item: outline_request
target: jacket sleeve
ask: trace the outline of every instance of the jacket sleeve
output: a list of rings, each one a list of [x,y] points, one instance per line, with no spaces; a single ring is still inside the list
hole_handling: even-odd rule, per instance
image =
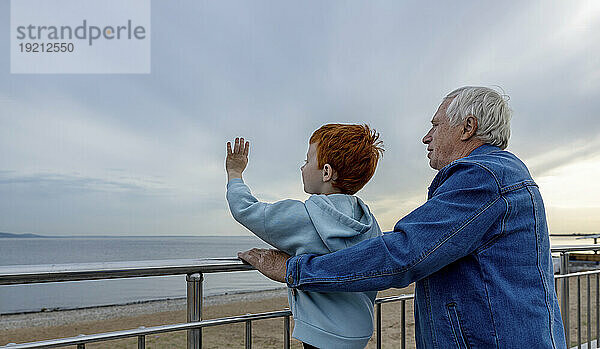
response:
[[[248,186],[240,179],[232,179],[227,185],[227,199],[231,213],[236,220],[257,236],[272,246],[291,255],[295,255],[297,250],[304,245],[309,244],[315,239],[320,239],[312,224],[304,203],[297,200],[283,200],[272,204],[258,201],[252,194]]]
[[[393,231],[382,236],[366,240],[349,248],[325,255],[319,256],[305,254],[290,258],[287,263],[286,279],[289,286],[311,291],[362,291],[381,290],[392,287],[404,287],[437,271],[449,264],[473,252],[487,240],[486,233],[494,223],[503,217],[506,207],[495,178],[490,172],[476,164],[459,162],[443,170],[445,179],[430,197],[427,202],[413,211],[397,223]]]

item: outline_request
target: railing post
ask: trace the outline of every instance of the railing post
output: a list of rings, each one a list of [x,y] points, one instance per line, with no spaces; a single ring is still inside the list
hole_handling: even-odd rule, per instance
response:
[[[203,273],[187,274],[186,276],[187,290],[187,322],[194,322],[202,320],[202,303],[203,299],[202,294]],[[188,342],[187,349],[202,349],[202,329],[199,328],[188,330],[187,336]]]
[[[568,277],[562,278],[561,289],[561,300],[560,307],[565,334],[566,341],[567,347],[570,347],[570,331],[569,296],[569,283]],[[560,252],[560,275],[568,274],[569,260],[569,252]]]
[[[586,289],[587,302],[586,306],[587,306],[586,310],[587,316],[587,340],[588,346],[591,346],[592,337],[591,334],[591,311],[592,313],[591,304],[591,286],[590,284],[591,280],[590,275],[587,275],[587,291]]]
[[[401,337],[401,348],[404,349],[406,348],[406,320],[405,316],[406,312],[406,300],[403,299],[401,302],[401,326],[402,330]]]
[[[246,322],[245,320],[245,349],[251,349],[252,347],[252,322],[251,320],[247,320]]]
[[[284,349],[290,349],[291,340],[290,339],[291,335],[290,334],[290,316],[285,316],[284,321]]]
[[[577,298],[576,296],[577,304],[576,312],[577,314],[577,343],[578,343],[577,347],[581,349],[582,339],[581,318],[581,277],[577,275]]]
[[[376,306],[376,345],[377,349],[381,349],[382,347],[382,333],[381,335],[382,327],[382,318],[381,307],[381,303],[377,303]]]
[[[600,293],[600,275],[596,274],[596,347],[600,346]]]

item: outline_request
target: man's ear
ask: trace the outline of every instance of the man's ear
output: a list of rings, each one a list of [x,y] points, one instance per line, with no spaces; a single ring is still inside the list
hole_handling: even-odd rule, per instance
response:
[[[322,178],[323,182],[327,182],[331,180],[335,181],[337,179],[337,175],[336,171],[332,168],[330,164],[326,164],[323,166],[322,173]]]
[[[468,115],[470,116],[467,116],[463,123],[463,128],[461,136],[461,140],[465,141],[468,140],[475,135],[477,130],[478,126],[477,118],[472,115]]]

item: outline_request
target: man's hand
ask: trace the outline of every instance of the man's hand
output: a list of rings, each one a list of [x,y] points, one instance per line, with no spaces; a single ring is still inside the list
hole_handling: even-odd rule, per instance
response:
[[[256,268],[261,273],[272,280],[285,283],[286,271],[286,262],[291,257],[287,254],[278,250],[270,249],[260,249],[254,248],[244,252],[238,252],[238,257]]]
[[[236,138],[234,146],[232,150],[231,142],[227,142],[226,170],[228,175],[228,181],[235,178],[242,178],[242,173],[246,167],[248,163],[249,145],[248,141],[244,142],[244,138]]]

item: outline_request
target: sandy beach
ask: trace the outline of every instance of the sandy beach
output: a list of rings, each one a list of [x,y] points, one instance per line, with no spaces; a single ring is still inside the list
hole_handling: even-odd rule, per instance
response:
[[[11,315],[0,315],[0,345],[66,337],[112,331],[186,322],[185,299],[175,299],[134,304],[100,307],[74,310],[56,311]],[[284,309],[288,306],[285,289],[204,297],[203,318],[208,319],[251,313],[257,313]],[[245,331],[244,323],[207,328],[203,330],[203,348],[244,348]],[[278,319],[253,321],[253,348],[283,348],[283,319]],[[400,302],[382,304],[382,328],[383,348],[398,348],[400,344]],[[147,348],[186,348],[186,331],[147,336],[146,341]],[[577,319],[577,293],[576,282],[570,282],[571,299],[570,304],[571,344],[576,345],[578,336]],[[137,348],[136,338],[89,344],[85,348]],[[406,307],[407,339],[407,348],[414,348],[414,332],[413,303],[409,300]],[[582,314],[580,331],[584,343],[587,339],[587,296],[585,290],[581,294]],[[590,296],[591,306],[590,327],[594,335],[596,331],[595,288]],[[413,293],[413,286],[403,289],[395,289],[379,292],[379,298],[388,296]],[[301,349],[301,344],[292,338],[292,348]],[[367,348],[376,348],[376,343],[372,338]],[[582,291],[587,285],[586,280],[582,280]]]
[[[33,341],[128,329],[186,322],[185,299],[175,299],[132,304],[81,309],[0,316],[0,344],[29,342]],[[204,297],[203,319],[209,319],[244,314],[280,310],[287,307],[286,289],[277,289],[268,291]],[[242,348],[244,344],[244,323],[207,328],[203,330],[203,348]],[[253,348],[283,348],[283,319],[278,319],[253,321]],[[382,304],[382,333],[384,348],[398,348],[400,341],[400,303]],[[147,336],[146,341],[147,348],[186,348],[186,331]],[[125,339],[99,343],[88,344],[85,348],[137,348],[137,339]],[[414,326],[412,311],[412,300],[407,303],[406,311],[408,348],[414,348],[413,336]],[[379,293],[378,297],[412,293],[412,288],[388,290]],[[301,344],[292,338],[292,348],[302,348]],[[376,348],[373,338],[367,348]]]

